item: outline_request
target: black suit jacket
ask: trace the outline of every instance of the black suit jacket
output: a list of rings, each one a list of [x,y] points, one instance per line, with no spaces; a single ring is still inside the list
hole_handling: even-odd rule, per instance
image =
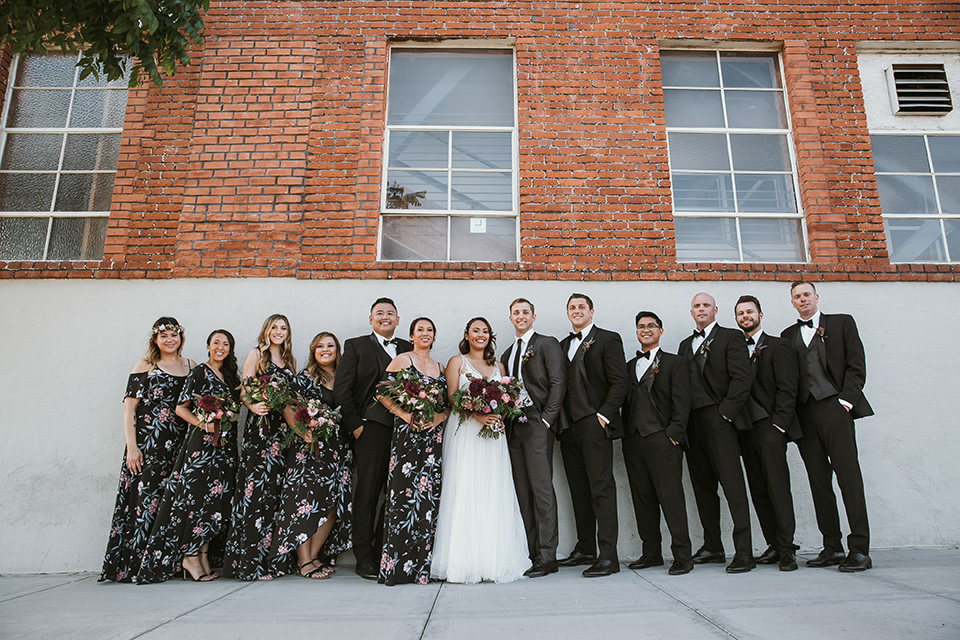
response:
[[[365,418],[387,425],[393,425],[393,418],[385,408],[374,399],[375,386],[383,379],[385,370],[391,359],[378,341],[379,337],[374,333],[346,340],[344,350],[336,374],[333,391],[335,400],[342,410],[341,430],[349,434],[361,426]],[[412,345],[406,340],[398,339],[397,354],[412,351]]]
[[[791,441],[801,437],[800,426],[796,416],[796,403],[798,384],[796,354],[788,341],[760,332],[751,361],[753,376],[753,382],[749,399],[743,408],[751,423],[767,418],[775,425],[784,430]]]
[[[708,394],[718,406],[719,413],[726,419],[735,422],[738,429],[749,429],[752,425],[745,417],[741,416],[741,410],[749,395],[752,381],[749,357],[744,337],[742,331],[721,327],[718,323],[706,337],[697,356],[693,357],[692,347],[693,337],[689,336],[680,343],[677,355],[690,361],[690,376],[701,376]]]
[[[553,337],[531,332],[525,340],[524,354],[521,354],[521,372],[524,385],[538,414],[532,417],[549,423],[551,431],[558,434],[568,426],[561,410],[566,389],[566,361],[558,341]],[[516,341],[501,355],[501,362],[509,375],[512,371]]]
[[[593,326],[589,334],[585,336],[572,361],[566,359],[572,337],[568,336],[560,342],[562,354],[567,365],[567,384],[566,397],[577,394],[580,398],[609,420],[605,430],[606,438],[619,438],[622,434],[622,424],[619,411],[629,385],[626,373],[623,345],[619,334]],[[569,402],[564,402],[564,413],[569,424],[573,424],[575,417],[571,415]]]
[[[633,415],[635,392],[646,393],[653,407],[662,430],[677,443],[686,446],[686,431],[690,408],[690,380],[688,363],[676,355],[668,353],[660,349],[650,366],[639,381],[639,386],[635,384],[637,356],[625,365],[630,382],[622,408],[622,415],[625,431],[629,434],[640,432],[641,436],[651,435],[638,430],[639,417]],[[653,371],[656,364],[657,372]]]
[[[831,383],[840,391],[839,398],[852,404],[851,417],[857,418],[875,415],[863,393],[866,376],[865,353],[854,319],[846,314],[821,314],[819,326],[823,347],[820,351],[821,362]],[[782,331],[781,335],[795,351],[797,364],[798,384],[805,385],[807,380],[806,357],[799,355],[806,352],[798,324],[794,324]]]

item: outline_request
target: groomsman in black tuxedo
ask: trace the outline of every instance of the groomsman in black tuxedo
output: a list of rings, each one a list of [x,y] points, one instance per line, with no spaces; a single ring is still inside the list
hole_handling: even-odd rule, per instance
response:
[[[762,311],[759,300],[750,294],[739,297],[735,307],[735,318],[746,339],[753,375],[751,392],[744,406],[743,412],[753,428],[740,432],[740,447],[752,499],[768,549],[756,560],[760,564],[778,564],[781,571],[796,571],[795,518],[790,483],[790,474],[786,456],[787,442],[801,437],[800,426],[795,414],[797,389],[796,356],[789,343],[781,338],[768,335],[761,330]]]
[[[336,373],[333,392],[342,414],[341,429],[344,433],[351,433],[355,439],[353,446],[356,462],[356,473],[354,485],[352,535],[354,552],[357,560],[356,571],[361,577],[374,580],[378,578],[383,526],[382,517],[377,510],[379,499],[385,488],[393,427],[393,418],[381,403],[374,401],[375,387],[383,378],[386,367],[397,354],[410,351],[413,347],[408,341],[393,338],[399,319],[395,303],[390,298],[380,298],[373,304],[369,318],[373,333],[347,340],[344,345],[344,351]]]
[[[663,332],[661,319],[654,312],[642,311],[636,315],[637,338],[643,349],[626,365],[630,383],[622,409],[624,432],[622,440],[623,454],[633,501],[638,530],[642,543],[642,557],[628,565],[631,570],[664,565],[661,546],[660,517],[661,508],[671,535],[671,547],[674,559],[668,572],[671,576],[689,573],[693,569],[692,554],[682,481],[682,447],[686,445],[686,429],[690,408],[689,367],[686,361],[659,348],[659,342]]]
[[[573,505],[578,541],[571,555],[558,562],[561,566],[591,565],[582,573],[586,577],[607,576],[620,571],[617,551],[618,525],[616,503],[616,486],[613,474],[613,453],[612,440],[622,434],[619,410],[627,391],[628,384],[621,337],[616,333],[595,327],[593,323],[593,301],[585,294],[575,293],[568,298],[567,311],[573,330],[560,344],[567,359],[567,387],[564,399],[564,412],[570,427],[561,435],[561,451]]]
[[[509,319],[515,328],[516,340],[500,358],[508,375],[519,379],[525,384],[520,399],[527,422],[510,421],[506,428],[514,482],[525,527],[532,566],[524,574],[529,577],[540,577],[557,572],[558,519],[557,502],[552,479],[554,442],[557,434],[567,427],[560,410],[566,388],[566,363],[559,343],[554,337],[537,334],[532,328],[536,318],[534,305],[528,299],[518,298],[509,305]]]
[[[679,355],[689,361],[691,386],[691,414],[688,426],[689,448],[687,452],[688,465],[704,536],[703,546],[693,557],[694,563],[721,563],[725,561],[720,529],[720,507],[718,484],[722,486],[733,520],[734,558],[726,568],[727,573],[743,573],[754,569],[749,506],[738,447],[738,429],[750,427],[749,421],[739,416],[750,391],[752,379],[748,354],[743,334],[737,330],[720,327],[716,321],[717,308],[713,296],[699,292],[692,300],[691,313],[697,329],[679,345]]]
[[[781,333],[781,337],[795,349],[799,384],[797,410],[803,436],[798,444],[808,474],[818,525],[823,537],[824,548],[815,559],[807,561],[807,566],[818,567],[838,565],[840,571],[857,572],[872,568],[872,561],[869,555],[869,526],[855,434],[854,419],[874,414],[862,391],[866,376],[865,353],[854,319],[846,314],[822,314],[817,307],[819,298],[813,284],[802,280],[791,284],[791,302],[801,319]],[[850,554],[844,555],[838,510],[832,482],[834,472],[840,487],[851,532],[847,539]]]

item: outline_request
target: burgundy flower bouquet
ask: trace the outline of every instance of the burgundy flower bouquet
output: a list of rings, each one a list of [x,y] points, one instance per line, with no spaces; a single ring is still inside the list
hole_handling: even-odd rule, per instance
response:
[[[518,403],[523,384],[520,380],[509,377],[483,379],[467,374],[470,381],[466,388],[457,390],[453,397],[453,407],[458,412],[461,425],[468,414],[497,415],[502,419],[495,425],[483,426],[477,435],[480,437],[496,439],[504,432],[503,419],[516,419],[520,422],[526,422],[526,417]]]
[[[411,427],[416,431],[422,431],[434,420],[435,414],[444,410],[447,405],[447,386],[437,379],[427,377],[412,367],[408,367],[396,372],[391,372],[389,379],[381,383],[378,387],[378,394],[391,399],[394,404],[413,415]]]
[[[228,396],[208,394],[203,396],[195,395],[193,412],[200,422],[209,424],[213,426],[213,431],[205,434],[204,439],[215,446],[221,446],[221,436],[235,426],[239,417],[239,404]]]

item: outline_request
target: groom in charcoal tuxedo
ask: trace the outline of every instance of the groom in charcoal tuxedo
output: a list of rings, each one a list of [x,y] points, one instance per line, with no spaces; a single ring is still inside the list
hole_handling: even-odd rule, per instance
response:
[[[858,572],[873,568],[869,553],[869,526],[855,434],[854,419],[874,414],[862,391],[866,376],[865,353],[854,318],[844,314],[822,314],[818,308],[819,297],[812,282],[798,281],[791,284],[791,302],[801,319],[781,332],[781,337],[795,350],[798,376],[797,412],[803,437],[797,442],[807,471],[819,529],[823,537],[824,548],[817,557],[806,562],[807,566],[822,567],[837,565],[841,572]],[[833,490],[834,472],[840,487],[850,529],[847,540],[849,555],[844,555],[836,497]]]
[[[558,571],[556,553],[558,542],[558,521],[557,502],[552,480],[554,443],[556,435],[567,427],[560,410],[565,390],[566,365],[560,345],[554,337],[537,334],[532,329],[536,319],[534,305],[527,299],[519,298],[511,302],[509,319],[515,328],[516,340],[500,358],[509,376],[520,379],[525,384],[520,399],[527,422],[511,421],[508,425],[508,443],[514,482],[526,532],[532,566],[523,574],[529,577],[541,577]]]
[[[622,428],[619,411],[627,391],[628,385],[622,340],[617,333],[595,327],[593,323],[593,301],[585,294],[575,293],[568,299],[567,312],[573,331],[560,343],[567,360],[567,387],[564,399],[564,411],[569,427],[561,436],[561,451],[573,505],[578,541],[570,556],[558,562],[562,566],[591,565],[582,573],[586,577],[608,576],[619,571],[617,548],[618,526],[612,440],[621,436]],[[595,555],[599,543],[599,555]]]
[[[378,579],[383,524],[382,513],[378,515],[377,506],[381,493],[385,490],[394,418],[375,398],[375,387],[383,378],[386,367],[396,355],[410,351],[413,347],[407,340],[393,338],[399,319],[395,303],[390,298],[380,298],[373,304],[369,318],[373,333],[347,340],[336,374],[333,391],[335,400],[341,409],[341,433],[352,434],[356,466],[354,486],[352,531],[353,547],[357,562],[356,571],[363,579]]]

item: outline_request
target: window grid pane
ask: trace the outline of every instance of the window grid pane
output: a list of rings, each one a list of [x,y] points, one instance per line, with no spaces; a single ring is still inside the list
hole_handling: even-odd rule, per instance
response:
[[[88,78],[78,84],[77,55],[49,54],[45,56],[18,56],[13,80],[7,94],[8,113],[0,131],[0,260],[101,260],[112,195],[127,97],[126,79],[110,82]]]
[[[871,134],[871,147],[890,260],[895,263],[931,263],[960,262],[960,134]]]
[[[663,51],[661,61],[678,261],[804,262],[807,258],[785,98],[777,55],[761,52],[713,52]]]
[[[516,137],[513,50],[472,50],[406,49],[398,47],[391,50],[384,152],[380,254],[383,260],[435,260],[514,261],[517,257]]]

